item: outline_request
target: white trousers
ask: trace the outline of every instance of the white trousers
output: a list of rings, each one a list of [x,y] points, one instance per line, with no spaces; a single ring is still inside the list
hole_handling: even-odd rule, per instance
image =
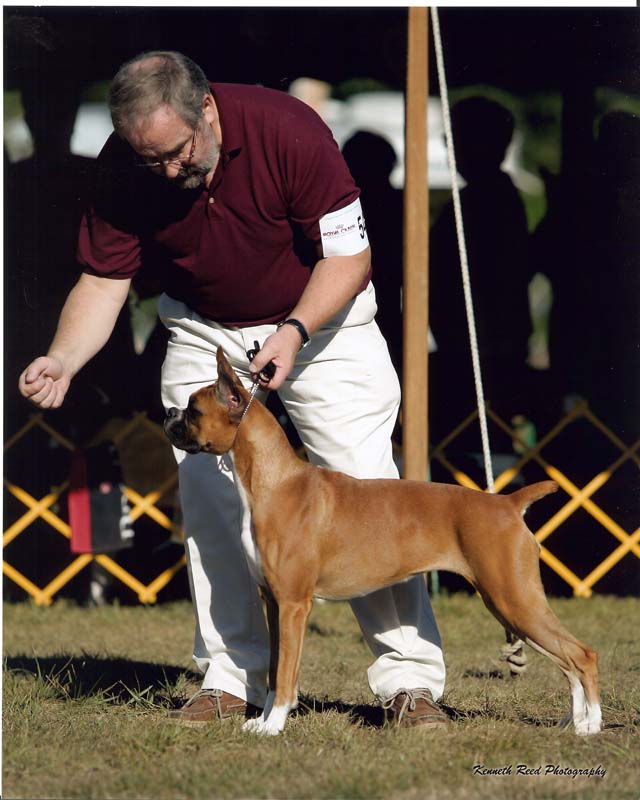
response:
[[[196,617],[194,660],[204,676],[202,688],[221,689],[261,707],[265,701],[269,658],[269,641],[262,605],[241,546],[242,531],[249,531],[249,513],[235,486],[230,456],[190,455],[174,449],[178,464],[190,584]],[[399,406],[400,388],[385,342],[374,320],[376,308],[374,289],[371,285],[313,336],[308,346],[299,352],[294,369],[278,393],[313,463],[361,478],[399,477],[392,457],[391,436]],[[367,671],[370,688],[383,702],[400,689],[429,688],[436,700],[443,692],[445,672],[440,640],[422,575],[411,580],[351,601],[351,605],[375,661]],[[163,406],[185,408],[191,393],[217,379],[215,349],[221,344],[234,369],[248,388],[251,384],[246,351],[275,331],[275,324],[240,329],[225,328],[198,315],[182,303],[163,295],[159,304],[159,316],[171,334],[162,373]]]

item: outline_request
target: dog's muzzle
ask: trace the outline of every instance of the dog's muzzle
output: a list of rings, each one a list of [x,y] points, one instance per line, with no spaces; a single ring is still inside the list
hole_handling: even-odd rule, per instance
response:
[[[164,424],[164,431],[172,445],[189,453],[194,454],[200,452],[201,447],[195,440],[190,437],[187,422],[185,419],[185,412],[177,408],[173,407],[168,409]]]

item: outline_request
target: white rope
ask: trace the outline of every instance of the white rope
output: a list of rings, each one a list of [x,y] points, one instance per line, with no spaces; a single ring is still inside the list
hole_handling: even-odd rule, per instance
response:
[[[431,11],[435,50],[449,166],[451,177],[454,209],[465,303],[479,418],[486,480],[488,491],[494,493],[494,486],[483,388],[472,296],[465,237],[463,223],[452,130],[442,44],[437,7],[433,6]]]
[[[508,642],[501,648],[502,660],[506,661],[509,669],[512,675],[518,675],[526,671],[528,663],[528,659],[524,649],[524,642],[520,639],[516,637],[512,642]]]

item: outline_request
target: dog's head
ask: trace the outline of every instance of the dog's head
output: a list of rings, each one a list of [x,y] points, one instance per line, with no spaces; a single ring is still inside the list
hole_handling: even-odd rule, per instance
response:
[[[169,408],[164,424],[164,430],[172,445],[189,453],[208,452],[220,455],[228,451],[233,445],[239,423],[250,399],[250,395],[244,388],[225,357],[223,349],[218,346],[217,353],[218,379],[214,383],[195,392],[191,396],[186,409]]]

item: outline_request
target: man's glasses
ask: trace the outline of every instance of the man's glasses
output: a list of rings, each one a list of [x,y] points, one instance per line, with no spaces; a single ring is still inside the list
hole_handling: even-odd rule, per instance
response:
[[[180,168],[188,167],[190,164],[196,149],[197,137],[197,126],[194,130],[189,153],[186,158],[175,158],[163,159],[152,162],[140,162],[136,164],[136,166],[146,168],[156,168],[164,166],[176,166]]]

